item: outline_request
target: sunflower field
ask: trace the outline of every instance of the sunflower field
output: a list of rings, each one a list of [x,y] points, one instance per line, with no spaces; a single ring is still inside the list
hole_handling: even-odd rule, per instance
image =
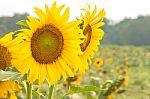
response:
[[[87,4],[83,7],[80,8],[82,12],[80,17],[72,21],[68,21],[69,19],[70,8],[63,5],[58,6],[56,1],[50,6],[45,3],[45,9],[42,9],[35,6],[34,11],[38,17],[26,16],[28,20],[21,20],[16,23],[20,26],[20,29],[11,32],[7,34],[0,38],[0,99],[150,99],[150,78],[148,74],[150,66],[150,47],[119,46],[111,45],[102,45],[100,44],[104,37],[105,33],[102,27],[104,26],[105,10],[103,9],[98,9],[96,5]],[[92,5],[94,9],[90,9]]]

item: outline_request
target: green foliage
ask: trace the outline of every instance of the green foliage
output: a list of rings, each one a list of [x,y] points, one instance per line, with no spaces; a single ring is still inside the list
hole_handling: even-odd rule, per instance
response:
[[[106,23],[104,27],[103,28],[106,33],[105,32],[105,36],[103,40],[102,41],[103,44],[110,44],[127,45],[135,45],[139,46],[144,45],[150,45],[150,27],[149,29],[150,23],[150,16],[139,16],[138,18],[134,19],[125,19],[116,24],[111,24],[110,26],[110,20],[106,19],[105,20]]]
[[[26,20],[22,20],[20,21],[19,21],[15,24],[19,24],[17,25],[28,27]]]
[[[106,97],[118,90],[121,86],[122,85],[123,85],[124,78],[123,77],[121,78],[117,78],[116,80],[109,82],[111,81],[107,82],[106,80],[105,84],[103,84],[102,88],[105,89],[107,90],[103,90],[100,94],[98,98],[99,99],[108,99]]]
[[[67,95],[76,93],[80,93],[94,91],[100,91],[100,88],[90,85],[82,87],[72,86],[71,85],[70,90],[65,94]]]
[[[20,73],[11,71],[6,71],[0,70],[0,81],[4,81],[17,80],[20,78]]]
[[[0,33],[1,35],[0,36],[3,36],[7,33],[13,31],[15,31],[20,28],[20,26],[16,24],[19,20],[25,20],[27,15],[29,14],[26,13],[24,14],[14,14],[14,16],[10,17],[5,17],[7,16],[3,17],[0,17]]]

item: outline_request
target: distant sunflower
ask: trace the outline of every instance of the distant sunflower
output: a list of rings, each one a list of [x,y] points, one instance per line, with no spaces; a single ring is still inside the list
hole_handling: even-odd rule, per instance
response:
[[[106,60],[108,64],[112,64],[113,60],[112,58],[109,58]]]
[[[18,56],[13,56],[15,59],[13,61],[14,66],[20,71],[22,75],[29,72],[29,76],[28,80],[32,83],[33,82],[38,78],[40,86],[46,78],[47,77],[50,84],[55,84],[57,80],[61,79],[61,74],[64,79],[66,79],[66,75],[68,75],[73,78],[74,74],[72,70],[73,69],[77,70],[81,63],[79,58],[78,58],[80,45],[82,43],[80,39],[80,35],[76,31],[75,33],[74,27],[78,25],[79,23],[78,21],[68,22],[67,23],[69,16],[69,8],[66,9],[63,14],[60,14],[61,10],[64,8],[64,4],[59,7],[58,8],[55,1],[51,8],[50,10],[46,4],[45,7],[45,12],[39,8],[35,8],[35,13],[38,15],[39,19],[29,16],[28,17],[27,23],[29,27],[29,29],[20,29],[21,33],[18,34],[18,37],[22,37],[26,40],[13,49],[17,52]]]
[[[12,36],[14,33],[12,32],[7,34],[2,38],[0,38],[0,70],[4,70],[8,67],[12,66],[11,62],[12,58],[12,56],[14,53],[10,51],[11,48],[20,42],[20,41],[21,40],[17,39],[12,40]],[[2,98],[17,99],[16,95],[15,97],[15,92],[20,91],[21,89],[19,85],[12,81],[4,81],[6,82],[0,81],[0,99]]]
[[[68,77],[67,81],[69,81],[67,82],[75,85],[80,85],[82,81],[82,75],[78,74],[77,74],[73,77]]]
[[[106,98],[107,99],[114,99],[113,96],[114,98],[114,93],[109,94]]]
[[[84,53],[81,55],[81,59],[83,64],[81,69],[79,71],[80,73],[84,73],[88,68],[87,58],[88,59],[90,59],[90,57],[93,57],[98,50],[98,45],[100,44],[100,40],[101,40],[104,34],[104,32],[100,27],[104,25],[103,19],[105,14],[104,8],[102,11],[101,11],[97,13],[97,8],[95,4],[95,8],[91,14],[90,11],[90,7],[89,4],[87,8],[84,8],[81,10],[85,11],[85,15],[84,16],[83,15],[81,19],[83,23],[80,26],[81,29],[83,33],[86,37],[86,38],[82,44],[80,44],[81,51]]]
[[[103,59],[101,58],[96,58],[94,62],[94,64],[97,69],[101,66],[103,65]]]
[[[123,83],[126,87],[128,84],[129,80],[128,76],[125,76],[124,79]]]

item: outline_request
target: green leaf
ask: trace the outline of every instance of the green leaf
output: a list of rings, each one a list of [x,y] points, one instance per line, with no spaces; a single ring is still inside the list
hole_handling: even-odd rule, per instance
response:
[[[15,24],[19,24],[17,25],[28,27],[28,25],[26,21],[27,20],[22,20],[20,21],[19,21]]]
[[[18,72],[20,72],[15,68],[17,67],[9,66],[11,67],[7,67],[5,70],[5,71]]]
[[[76,93],[80,93],[94,91],[101,91],[101,89],[95,86],[89,85],[82,87],[71,86],[69,91],[65,94],[65,96],[68,95]]]
[[[18,80],[20,77],[20,73],[17,72],[7,71],[0,70],[0,81],[8,81],[12,80],[10,81],[14,80]]]
[[[32,90],[33,95],[39,98],[40,99],[40,97],[46,98],[45,97],[42,93],[40,93],[34,90]]]

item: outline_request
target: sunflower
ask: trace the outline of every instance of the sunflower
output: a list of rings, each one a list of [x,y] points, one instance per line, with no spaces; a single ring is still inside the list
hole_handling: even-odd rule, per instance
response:
[[[79,49],[82,42],[82,40],[80,40],[81,36],[78,32],[75,31],[74,27],[78,25],[80,23],[77,21],[68,22],[69,14],[69,8],[68,8],[63,12],[65,13],[60,14],[61,11],[64,7],[64,5],[57,7],[57,5],[55,1],[50,9],[46,4],[45,7],[45,12],[39,8],[35,8],[35,13],[38,15],[39,19],[30,16],[26,17],[28,18],[27,23],[29,27],[29,29],[23,29],[19,30],[20,32],[17,36],[18,38],[22,38],[22,37],[26,40],[19,45],[15,48],[14,46],[13,50],[17,52],[18,55],[12,57],[16,58],[13,61],[14,66],[20,71],[23,76],[25,73],[29,73],[28,78],[28,82],[33,83],[37,78],[39,82],[40,86],[47,77],[47,79],[51,85],[55,84],[62,76],[66,81],[66,77],[67,75],[73,78],[74,74],[72,70],[72,69],[77,70],[81,64],[80,58],[78,56],[80,53]]]
[[[12,35],[15,33],[11,32],[7,34],[3,37],[1,38],[0,39],[0,71],[1,69],[4,70],[8,67],[12,66],[12,61],[11,63],[12,59],[12,55],[16,54],[10,50],[12,49],[12,48],[21,42],[22,42],[22,39],[18,38],[16,38],[12,40]]]
[[[75,85],[80,85],[82,81],[82,75],[78,74],[77,74],[73,77],[68,77],[67,81],[69,81],[67,82]]]
[[[112,64],[113,60],[112,58],[109,58],[106,60],[108,64]]]
[[[20,42],[22,41],[18,39],[16,39],[12,40],[12,36],[14,33],[12,32],[7,34],[2,38],[0,38],[0,70],[4,70],[8,67],[13,65],[11,63],[13,52],[10,51],[11,48]],[[19,85],[12,81],[0,81],[0,98],[6,98],[13,99],[17,99],[15,95],[15,92],[22,90],[21,89]]]
[[[17,98],[15,94],[15,92],[19,92],[21,89],[21,88],[18,84],[13,81],[5,81],[1,82],[0,80],[0,98],[6,98],[13,99],[17,99]]]
[[[86,40],[85,38],[84,41],[80,46],[82,53],[81,58],[83,65],[82,63],[82,68],[80,69],[79,70],[80,73],[84,73],[86,69],[87,70],[88,69],[88,65],[87,60],[94,56],[95,54],[98,50],[98,46],[100,43],[99,41],[101,40],[104,34],[104,32],[100,27],[104,25],[103,19],[105,14],[104,8],[102,11],[101,11],[97,13],[97,9],[96,4],[94,9],[91,14],[90,11],[90,7],[89,4],[87,8],[82,8],[81,11],[82,9],[85,13],[85,14],[81,19],[83,23],[81,25],[80,23],[80,27],[82,31],[82,33],[86,36]]]
[[[114,98],[114,93],[109,94],[106,98],[107,99],[114,99],[113,96]]]
[[[94,64],[97,69],[101,66],[103,65],[103,59],[101,58],[96,58],[94,62]]]
[[[126,87],[128,84],[129,80],[128,76],[125,76],[124,79],[123,83]]]

